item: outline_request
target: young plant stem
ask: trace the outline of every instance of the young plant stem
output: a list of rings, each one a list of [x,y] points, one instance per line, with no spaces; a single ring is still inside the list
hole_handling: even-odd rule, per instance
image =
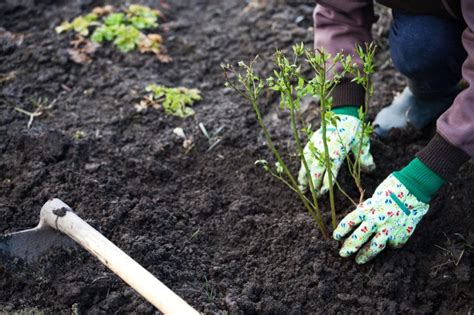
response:
[[[331,211],[332,225],[333,229],[336,229],[337,225],[337,221],[336,214],[334,197],[333,176],[331,169],[331,163],[328,146],[327,137],[327,127],[326,114],[328,110],[328,99],[326,82],[327,64],[327,60],[323,53],[321,56],[322,60],[322,66],[323,68],[320,74],[321,76],[320,94],[321,120],[321,127],[322,137],[324,149],[324,161],[326,168],[326,173],[328,177],[329,191],[330,207]]]
[[[290,85],[291,80],[287,72],[282,71],[284,78],[285,76],[284,93],[286,94],[288,102],[287,107],[289,108],[290,116],[290,124],[293,135],[296,145],[298,156],[301,160],[303,165],[313,201],[312,205],[314,210],[315,210],[321,224],[325,227],[322,216],[319,206],[316,193],[312,179],[310,169],[304,154],[303,146],[301,142],[296,122],[296,115],[297,101],[293,100],[292,89]],[[295,56],[294,65],[296,65],[297,60],[297,56]]]
[[[304,166],[310,190],[313,200],[313,207],[317,214],[320,221],[323,222],[322,215],[319,206],[315,189],[314,190],[314,185],[312,181],[310,170],[308,164],[304,155],[303,148],[296,125],[295,110],[292,105],[290,108],[290,122],[298,153],[298,156],[301,158],[303,166]],[[324,224],[321,225],[325,226]]]
[[[351,58],[347,59],[344,65],[345,71],[346,71],[354,75],[354,81],[358,84],[362,85],[365,91],[364,103],[362,108],[360,108],[359,117],[362,125],[360,133],[355,136],[359,138],[357,151],[353,153],[355,157],[354,162],[348,157],[347,159],[347,163],[350,175],[352,176],[360,194],[359,203],[363,201],[365,191],[361,183],[362,154],[365,154],[369,152],[363,152],[364,143],[364,139],[369,136],[370,132],[367,131],[368,125],[366,119],[368,111],[370,97],[372,93],[372,82],[370,76],[374,71],[373,59],[376,48],[375,44],[365,44],[365,50],[358,46],[356,46],[356,52],[362,62],[362,72],[360,68],[353,63]]]
[[[337,220],[336,215],[334,198],[333,179],[333,175],[331,169],[331,163],[330,159],[328,146],[326,134],[327,130],[327,125],[325,119],[326,110],[324,105],[321,105],[322,111],[321,117],[323,117],[321,121],[321,125],[323,138],[324,154],[324,158],[326,169],[326,173],[328,177],[330,204],[331,211],[332,225],[334,229],[337,227]],[[323,100],[321,98],[321,104],[323,104]]]
[[[356,179],[357,177],[356,184],[360,194],[360,198],[359,202],[363,201],[365,191],[362,186],[360,178],[361,174],[361,160],[362,148],[363,148],[366,129],[366,124],[365,120],[368,110],[370,95],[370,87],[371,83],[369,74],[367,75],[366,80],[364,84],[364,88],[366,92],[364,100],[364,108],[361,119],[362,121],[362,126],[361,130],[359,147],[357,153],[356,164],[357,168]]]
[[[280,164],[285,174],[289,179],[295,191],[298,195],[306,208],[317,224],[323,235],[325,239],[329,239],[329,236],[325,226],[318,208],[316,207],[318,214],[315,213],[302,192],[299,187],[295,179],[292,175],[287,166],[281,157],[278,151],[274,145],[270,135],[264,123],[256,100],[252,98],[251,102],[259,124],[263,131],[268,145],[274,156]]]

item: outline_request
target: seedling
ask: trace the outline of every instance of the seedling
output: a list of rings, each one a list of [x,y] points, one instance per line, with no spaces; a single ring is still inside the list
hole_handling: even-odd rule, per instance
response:
[[[205,282],[203,286],[203,290],[208,301],[210,303],[214,302],[215,299],[217,295],[215,290],[211,283],[208,280],[206,276],[204,278]]]
[[[195,101],[201,101],[200,91],[197,89],[190,89],[183,87],[171,88],[153,84],[146,86],[146,91],[151,93],[136,107],[139,111],[147,107],[164,108],[166,114],[185,118],[194,114],[194,110],[189,106],[193,105]]]
[[[142,53],[153,52],[161,62],[167,62],[172,59],[165,54],[165,50],[162,44],[163,38],[158,34],[145,34],[143,31],[158,27],[158,19],[161,15],[160,11],[141,5],[133,4],[121,12],[115,10],[112,6],[98,7],[93,9],[92,13],[82,16],[77,17],[71,22],[66,21],[56,28],[56,32],[59,33],[72,30],[81,35],[87,37],[91,33],[90,39],[96,43],[112,42],[119,50],[125,53],[133,51],[137,49]]]
[[[200,231],[200,228],[199,228],[191,235],[190,240],[191,240],[199,235]]]
[[[76,130],[73,134],[73,138],[76,140],[81,140],[85,138],[86,136],[86,132],[85,132],[81,130]]]
[[[29,117],[28,124],[27,122],[27,127],[29,130],[35,118],[41,115],[43,113],[41,112],[36,111],[34,112],[30,112],[18,107],[15,107],[15,110]]]
[[[337,127],[337,118],[331,110],[332,104],[331,92],[347,72],[354,75],[354,81],[363,84],[364,88],[373,89],[368,77],[373,71],[373,45],[367,46],[368,52],[358,48],[365,69],[361,73],[352,62],[352,56],[344,56],[340,54],[333,56],[323,50],[314,51],[305,49],[302,44],[293,46],[293,53],[294,57],[291,61],[283,52],[277,51],[274,58],[275,69],[272,76],[264,80],[254,72],[255,60],[249,64],[239,62],[240,71],[229,65],[222,65],[227,85],[233,89],[250,103],[255,113],[258,122],[263,131],[268,146],[275,160],[274,166],[265,160],[256,160],[256,165],[262,166],[265,171],[282,182],[290,189],[296,193],[304,206],[309,212],[325,238],[329,238],[322,216],[316,191],[312,181],[308,162],[303,153],[303,146],[300,135],[301,131],[310,139],[312,132],[310,126],[306,126],[304,121],[299,114],[301,99],[307,95],[316,96],[320,102],[323,148],[309,147],[316,159],[323,163],[328,171],[330,203],[332,222],[333,227],[336,227],[336,212],[334,198],[333,182],[342,191],[345,196],[350,198],[336,180],[330,170],[332,162],[328,151],[327,136],[328,123]],[[268,129],[263,120],[259,105],[259,99],[262,93],[270,90],[280,93],[280,108],[288,112],[290,117],[290,127],[295,143],[297,156],[301,159],[306,175],[311,197],[306,197],[273,141]],[[351,175],[359,180],[355,184],[363,191],[360,181],[360,161],[357,157],[351,164]],[[308,80],[301,75],[301,58],[309,64],[313,71],[314,77]],[[369,125],[364,125],[360,137],[370,131]],[[360,117],[364,119],[368,106],[360,111]],[[338,64],[342,64],[344,70],[339,73],[336,69]],[[366,105],[370,98],[366,97]]]
[[[473,236],[469,235],[467,239],[462,235],[458,233],[453,234],[457,237],[457,240],[450,239],[444,232],[444,234],[447,240],[445,247],[440,246],[435,244],[434,246],[441,250],[443,255],[446,260],[442,263],[431,267],[433,274],[436,275],[444,266],[449,265],[457,267],[460,263],[466,252],[470,250],[474,249],[473,244],[473,240],[468,238]]]
[[[18,107],[13,108],[19,112],[29,117],[28,123],[27,124],[27,128],[30,129],[35,118],[42,115],[45,111],[51,110],[54,106],[56,102],[56,99],[50,102],[49,101],[47,97],[44,98],[41,97],[37,98],[32,98],[30,101],[32,104],[35,110],[32,112],[23,109]]]
[[[218,136],[224,128],[224,126],[221,126],[211,135],[207,130],[203,123],[199,123],[198,125],[200,129],[203,134],[208,140],[209,146],[207,150],[207,152],[211,151],[212,150],[222,141],[222,137]]]

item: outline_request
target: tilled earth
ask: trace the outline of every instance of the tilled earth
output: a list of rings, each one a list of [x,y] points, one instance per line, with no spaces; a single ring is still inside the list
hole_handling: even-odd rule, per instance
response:
[[[47,199],[55,196],[65,201],[80,215],[201,312],[241,314],[376,313],[469,313],[474,309],[473,252],[460,239],[473,233],[474,164],[469,163],[462,168],[457,177],[443,188],[431,204],[431,209],[408,244],[400,251],[387,250],[372,263],[362,266],[337,255],[339,243],[324,240],[294,195],[254,166],[254,161],[269,156],[250,107],[223,86],[223,77],[219,65],[224,62],[248,61],[259,53],[258,70],[267,73],[271,68],[269,58],[276,48],[286,49],[302,40],[309,48],[312,44],[312,3],[275,1],[258,8],[250,8],[245,1],[169,1],[170,8],[162,8],[167,18],[159,28],[173,62],[162,64],[152,56],[135,53],[123,54],[106,45],[97,50],[91,63],[82,65],[72,62],[67,53],[73,34],[57,35],[53,27],[104,3],[99,1],[78,0],[74,1],[9,1],[0,3],[0,148],[0,234],[33,227],[37,222],[40,208]],[[57,249],[49,253],[35,266],[26,266],[16,259],[1,259],[0,264],[0,313],[26,312],[63,313],[155,313],[153,307],[82,249]],[[376,172],[363,178],[368,196],[390,172],[403,166],[431,138],[432,129],[425,132],[394,132],[388,140],[373,140],[373,152],[378,167]],[[144,87],[149,83],[200,88],[204,99],[195,106],[196,116],[183,120],[167,116],[161,111],[151,109],[137,114],[134,106],[144,95]],[[379,48],[376,90],[370,117],[403,88],[404,80],[393,68],[389,58],[386,36],[389,15],[378,7],[381,17],[374,30]],[[270,95],[263,111],[279,146],[285,152],[293,148],[286,125],[288,118],[278,110],[277,99]],[[17,107],[32,111],[38,101],[54,105],[34,120],[31,128],[27,129],[28,117],[13,109]],[[197,126],[201,122],[211,134],[222,127],[220,143],[208,152],[209,142]],[[184,150],[181,140],[172,131],[180,126],[193,141],[194,149]],[[336,195],[340,218],[352,208],[342,196]],[[343,170],[340,180],[355,198],[356,190]],[[295,170],[299,163],[293,155],[286,155]],[[160,7],[163,2],[141,1],[145,4]],[[322,199],[323,209],[327,214],[327,200]]]

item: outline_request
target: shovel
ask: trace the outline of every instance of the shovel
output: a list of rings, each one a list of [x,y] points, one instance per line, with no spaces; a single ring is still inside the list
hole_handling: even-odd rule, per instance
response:
[[[0,237],[0,253],[4,255],[18,257],[29,263],[35,262],[44,253],[53,247],[70,243],[70,239],[65,237],[56,231],[64,233],[101,261],[108,268],[116,274],[164,314],[171,314],[182,315],[199,313],[145,269],[92,227],[75,214],[68,205],[58,199],[52,199],[45,203],[41,210],[39,223],[37,227]]]

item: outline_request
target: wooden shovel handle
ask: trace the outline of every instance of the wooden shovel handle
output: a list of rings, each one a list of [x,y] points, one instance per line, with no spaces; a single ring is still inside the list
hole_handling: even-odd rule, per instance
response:
[[[68,205],[58,199],[51,199],[41,208],[41,220],[40,224],[46,224],[57,230],[61,231],[70,237],[98,259],[152,304],[165,314],[174,314],[178,315],[195,314],[199,313],[134,260],[96,230],[75,214]]]

